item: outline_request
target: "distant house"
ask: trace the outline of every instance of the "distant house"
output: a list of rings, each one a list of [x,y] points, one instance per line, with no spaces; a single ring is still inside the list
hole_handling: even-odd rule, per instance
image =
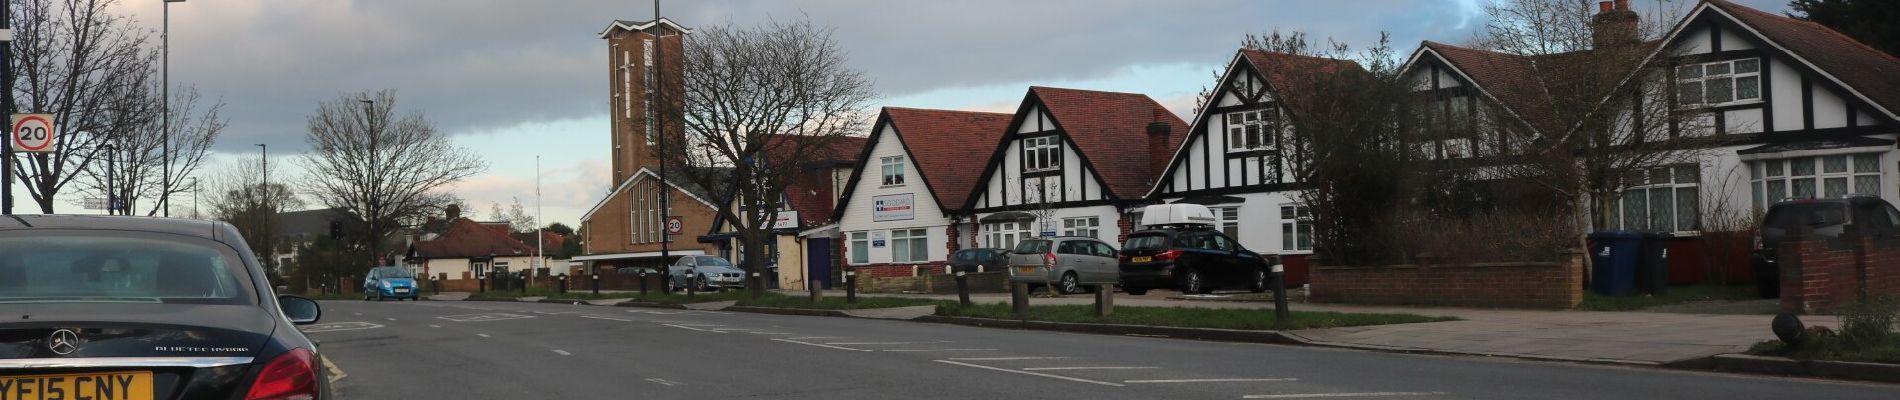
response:
[[[837,137],[815,138],[786,135],[769,137],[764,153],[767,167],[793,164],[795,169],[782,194],[781,207],[772,226],[775,239],[766,245],[767,265],[779,271],[777,286],[787,288],[804,288],[808,276],[814,276],[821,287],[829,287],[833,276],[831,252],[811,250],[814,243],[829,250],[826,238],[836,236],[835,222],[831,211],[853,170],[854,160],[866,143],[863,137]],[[714,233],[701,237],[702,241],[718,244],[717,254],[743,266],[742,242],[736,235],[737,227],[720,217]],[[736,196],[736,191],[729,190],[723,198],[730,199]]]
[[[833,246],[847,264],[871,274],[910,276],[914,269],[933,269],[942,266],[949,254],[964,244],[955,225],[978,181],[983,161],[995,152],[995,146],[1007,131],[1011,114],[885,107],[872,129],[868,144],[864,145],[835,210],[838,233],[825,238],[846,240]]]
[[[492,273],[506,273],[523,271],[534,265],[535,247],[514,239],[508,233],[506,223],[484,223],[461,217],[443,221],[444,230],[428,239],[416,241],[409,245],[404,255],[404,263],[424,275],[445,279],[473,279]],[[543,257],[544,262],[552,257]]]

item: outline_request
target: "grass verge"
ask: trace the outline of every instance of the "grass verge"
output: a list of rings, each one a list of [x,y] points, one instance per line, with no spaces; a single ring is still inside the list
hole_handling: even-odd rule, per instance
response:
[[[1695,285],[1697,286],[1671,287],[1667,295],[1661,296],[1640,295],[1636,296],[1607,296],[1586,292],[1582,301],[1573,309],[1585,311],[1626,311],[1639,310],[1659,306],[1702,301],[1749,300],[1758,298],[1752,286]]]
[[[848,303],[843,296],[827,296],[815,303],[806,296],[796,296],[773,293],[766,293],[758,299],[743,298],[738,301],[738,306],[785,308],[831,310],[869,309],[935,305],[939,306],[956,303],[951,301],[911,298],[887,297],[871,297],[859,296],[857,303]]]
[[[1455,317],[1402,314],[1375,314],[1293,311],[1285,323],[1276,323],[1273,309],[1213,309],[1209,308],[1117,306],[1111,316],[1104,318],[1096,317],[1093,305],[1066,305],[1032,306],[1024,318],[1018,318],[1007,304],[981,304],[968,307],[948,304],[938,306],[937,315],[1003,319],[1019,319],[1056,322],[1120,324],[1177,327],[1252,330],[1291,330],[1460,320]]]

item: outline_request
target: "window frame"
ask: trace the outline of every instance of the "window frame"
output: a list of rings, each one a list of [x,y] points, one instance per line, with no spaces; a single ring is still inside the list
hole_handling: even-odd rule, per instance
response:
[[[906,186],[907,182],[906,169],[907,157],[903,155],[895,155],[879,157],[881,178],[881,187],[885,188]]]
[[[1241,206],[1218,206],[1209,208],[1215,216],[1215,226],[1216,230],[1237,241],[1240,236],[1240,218],[1239,214]]]
[[[1698,164],[1675,164],[1637,169],[1626,179],[1637,180],[1618,192],[1613,215],[1618,229],[1635,230],[1649,230],[1674,233],[1680,235],[1693,235],[1701,232],[1703,202],[1701,190],[1702,172]],[[1661,220],[1655,215],[1658,199],[1670,201],[1666,208],[1659,208],[1669,213],[1667,220]],[[1683,193],[1691,193],[1696,204],[1691,209],[1685,210],[1681,204]],[[1658,229],[1655,224],[1661,221],[1667,221],[1667,229]],[[1693,173],[1693,180],[1683,180],[1685,171]],[[1657,176],[1665,176],[1669,178],[1667,182],[1658,182]],[[1641,207],[1632,207],[1632,201],[1641,201]],[[1629,197],[1631,193],[1642,193],[1639,198]],[[1634,215],[1631,211],[1639,211],[1642,215]],[[1683,215],[1686,210],[1691,214],[1687,216]]]
[[[1060,135],[1039,135],[1022,139],[1022,168],[1024,173],[1031,173],[1057,171],[1062,168],[1062,154]]]
[[[1284,204],[1280,206],[1279,216],[1282,235],[1281,250],[1285,252],[1313,252],[1314,234],[1314,228],[1311,207],[1301,204]]]
[[[871,241],[869,232],[849,232],[847,238],[849,245],[848,247],[847,262],[852,265],[864,265],[870,263],[870,258]],[[860,255],[860,245],[862,250]],[[861,254],[862,258],[858,258]]]
[[[925,263],[930,262],[930,255],[928,242],[929,234],[926,228],[912,228],[910,229],[894,229],[889,232],[888,244],[891,250],[892,263]],[[916,250],[922,250],[921,257],[917,254]]]
[[[1883,188],[1885,170],[1882,164],[1885,150],[1875,151],[1817,155],[1755,160],[1749,161],[1751,198],[1759,213],[1774,204],[1792,199],[1841,197],[1845,195],[1880,195]],[[1827,182],[1831,179],[1846,179],[1846,193],[1827,195]],[[1836,172],[1828,172],[1828,160],[1837,157],[1845,161],[1844,170]],[[1812,193],[1805,198],[1795,194],[1796,183],[1811,183]],[[1874,191],[1870,193],[1858,191],[1863,181],[1871,181]],[[1863,157],[1871,158],[1872,162],[1864,165],[1872,166],[1872,170],[1863,169]],[[1796,166],[1804,167],[1806,174],[1797,174]],[[1781,198],[1775,198],[1772,192],[1779,192]]]
[[[1670,73],[1675,83],[1673,97],[1679,109],[1710,108],[1744,104],[1757,104],[1765,101],[1762,90],[1763,83],[1761,71],[1765,59],[1757,57],[1750,57],[1708,62],[1680,64],[1671,69]],[[1709,102],[1710,83],[1716,81],[1728,81],[1728,100],[1717,102]],[[1744,86],[1739,83],[1745,78],[1753,78],[1754,97],[1745,99],[1739,97]],[[1685,101],[1683,89],[1692,84],[1696,89],[1697,95],[1694,102]],[[1751,60],[1756,64],[1752,72],[1738,72],[1738,65]],[[1727,72],[1712,75],[1707,72],[1711,66],[1724,66]],[[1695,71],[1694,77],[1684,77],[1691,68]]]
[[[1269,102],[1266,106],[1254,109],[1230,112],[1222,114],[1226,136],[1226,151],[1230,153],[1260,151],[1268,151],[1277,149],[1277,139],[1284,124],[1284,112],[1275,104]]]
[[[1088,216],[1086,217],[1072,217],[1062,218],[1061,223],[1061,236],[1076,236],[1094,238],[1099,238],[1100,232],[1100,216]]]

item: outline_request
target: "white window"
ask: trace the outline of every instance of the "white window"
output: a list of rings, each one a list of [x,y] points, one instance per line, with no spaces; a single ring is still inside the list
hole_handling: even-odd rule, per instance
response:
[[[1033,237],[1033,234],[1029,231],[1032,224],[1028,222],[996,222],[983,224],[982,231],[985,247],[1008,249],[1013,248],[1017,241]]]
[[[1051,135],[1031,138],[1022,140],[1024,149],[1023,162],[1025,172],[1039,172],[1059,169],[1061,165],[1060,137]]]
[[[1216,219],[1218,229],[1232,239],[1239,240],[1239,206],[1230,206],[1226,207],[1210,207]]]
[[[1226,114],[1228,136],[1227,145],[1229,152],[1242,151],[1263,150],[1272,148],[1274,139],[1277,136],[1280,124],[1280,110],[1276,107],[1270,107],[1265,109],[1235,112]]]
[[[1638,169],[1629,176],[1631,186],[1622,192],[1619,204],[1622,210],[1618,213],[1621,229],[1672,232],[1699,231],[1699,168],[1693,165],[1676,166]]]
[[[655,91],[656,79],[656,71],[653,58],[654,43],[653,39],[647,39],[643,41],[644,73],[643,82],[644,96],[643,105],[646,143],[653,144],[657,142],[658,134],[655,109],[654,105],[656,101]]]
[[[619,95],[622,101],[623,114],[623,118],[633,118],[631,99],[632,95],[631,86],[631,63],[629,51],[621,51],[620,75],[620,79],[622,83],[622,89]]]
[[[1855,154],[1754,161],[1749,166],[1751,177],[1751,191],[1753,205],[1759,210],[1780,201],[1792,198],[1836,198],[1851,194],[1878,195],[1881,187],[1880,154],[1876,153]]]
[[[882,185],[887,187],[896,186],[902,186],[906,183],[905,174],[905,170],[906,156],[889,156],[880,158],[881,169],[882,173]]]
[[[1313,236],[1314,228],[1310,208],[1306,206],[1289,205],[1280,207],[1280,215],[1282,230],[1282,250],[1291,251],[1311,251],[1313,247]]]
[[[1099,228],[1099,217],[1081,217],[1079,218],[1066,218],[1062,220],[1062,235],[1067,236],[1076,236],[1098,238]]]
[[[920,262],[925,262],[929,261],[927,233],[927,229],[908,229],[891,231],[891,245],[893,256],[893,262],[901,263]]]
[[[853,232],[849,234],[850,254],[849,262],[854,265],[865,264],[869,263],[870,240],[867,232]]]
[[[1760,101],[1761,94],[1760,59],[1745,59],[1679,66],[1676,70],[1678,104],[1683,107],[1700,107],[1717,106],[1735,103]]]

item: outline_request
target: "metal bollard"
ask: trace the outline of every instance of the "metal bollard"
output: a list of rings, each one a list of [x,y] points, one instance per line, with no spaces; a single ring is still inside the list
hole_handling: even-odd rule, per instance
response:
[[[487,285],[487,279],[485,275],[478,275],[476,279],[477,279],[478,283],[478,293],[485,293]]]
[[[639,288],[641,297],[646,297],[648,293],[648,289],[647,278],[648,274],[644,270],[639,272]]]
[[[857,303],[857,269],[845,269],[844,274],[844,299],[845,303]]]
[[[1012,311],[1020,318],[1025,316],[1029,306],[1028,291],[1028,283],[1011,283],[1011,287],[1012,299],[1011,298]]]
[[[439,276],[430,276],[430,278],[432,289],[432,294],[440,295],[440,287]]]
[[[517,282],[519,286],[520,291],[525,294],[528,289],[528,278],[525,274],[518,276]]]
[[[557,283],[558,287],[559,293],[566,294],[568,289],[567,280],[567,275],[561,274]]]
[[[971,303],[968,283],[965,271],[959,270],[955,272],[955,279],[958,292],[959,302],[962,307],[970,307]]]
[[[1274,293],[1276,323],[1284,323],[1289,317],[1288,302],[1286,298],[1286,291],[1284,277],[1284,266],[1278,262],[1277,256],[1272,267],[1272,289]]]
[[[690,271],[685,274],[686,280],[685,284],[687,295],[689,299],[695,297],[696,287],[699,286],[694,283],[695,273]]]
[[[1097,316],[1103,318],[1110,316],[1114,310],[1113,297],[1114,285],[1102,284],[1096,285],[1095,307]]]
[[[600,287],[599,282],[600,278],[598,274],[593,274],[591,276],[592,284],[591,282],[592,290],[592,294],[597,295],[599,294]]]

